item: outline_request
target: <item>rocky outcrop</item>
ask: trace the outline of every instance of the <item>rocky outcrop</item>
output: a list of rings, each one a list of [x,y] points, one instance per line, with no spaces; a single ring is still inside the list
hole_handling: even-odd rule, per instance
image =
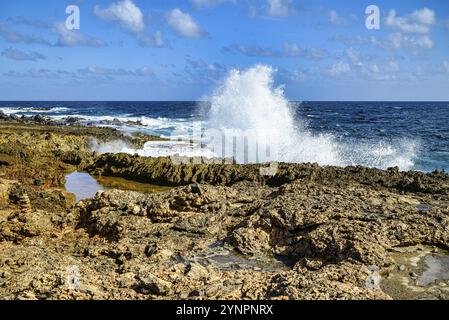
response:
[[[277,186],[294,181],[299,181],[316,183],[335,186],[345,186],[349,184],[358,184],[370,187],[374,189],[394,189],[405,192],[449,195],[449,176],[443,172],[424,173],[420,172],[400,172],[398,168],[391,168],[387,170],[383,170],[358,166],[345,168],[329,166],[322,167],[316,164],[291,164],[283,163],[279,164],[277,172],[273,175],[260,175],[260,171],[268,165],[244,165],[216,163],[212,164],[202,164],[178,163],[174,162],[168,157],[152,158],[126,154],[104,154],[96,157],[93,163],[84,168],[93,175],[100,175],[121,177],[132,180],[155,184],[176,186],[194,183],[205,183],[215,185],[231,185],[241,181],[252,181],[262,183],[271,186]]]
[[[279,164],[278,172],[273,176],[260,175],[261,165],[209,164],[175,164],[168,158],[149,158],[120,154],[97,155],[88,150],[91,129],[32,126],[21,131],[21,123],[0,125],[0,175],[16,181],[0,179],[0,299],[389,299],[403,296],[385,287],[373,285],[371,277],[374,269],[384,279],[400,268],[391,252],[405,246],[424,245],[444,250],[449,248],[449,177],[443,173],[400,172],[396,169],[382,170],[359,167],[321,167],[315,164]],[[66,169],[84,168],[94,174],[122,177],[138,181],[177,186],[167,191],[149,194],[129,191],[111,190],[100,192],[93,198],[75,203],[74,197],[60,188]],[[440,286],[438,297],[448,297],[445,287],[449,282]],[[109,132],[98,130],[98,139]]]
[[[390,249],[417,244],[425,244],[444,248],[449,242],[449,214],[448,203],[440,200],[440,195],[403,193],[394,189],[378,190],[356,183],[339,188],[326,184],[298,181],[275,187],[243,180],[230,186],[191,185],[153,194],[114,190],[98,193],[95,198],[79,202],[74,208],[68,207],[63,214],[32,207],[32,213],[22,217],[19,204],[11,197],[9,214],[0,222],[0,297],[14,299],[50,298],[55,299],[320,299],[390,299],[389,294],[366,285],[370,270],[374,265],[385,278],[396,266],[390,255]],[[73,276],[74,269],[80,278],[75,287],[67,279]],[[15,253],[6,260],[1,253],[11,249]],[[428,204],[426,211],[419,209],[422,203]]]
[[[112,140],[122,140],[127,142],[131,145],[139,145],[143,144],[138,138],[126,137],[116,130],[104,128],[48,125],[29,123],[30,119],[14,122],[9,121],[5,122],[0,120],[0,177],[19,181],[29,185],[33,185],[41,187],[62,187],[65,182],[64,176],[67,171],[71,171],[89,165],[96,156],[91,148],[92,141],[104,142]]]

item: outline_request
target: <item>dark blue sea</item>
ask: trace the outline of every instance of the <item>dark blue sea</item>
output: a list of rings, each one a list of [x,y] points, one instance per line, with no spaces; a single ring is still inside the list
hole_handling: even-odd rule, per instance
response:
[[[358,164],[384,168],[384,167],[398,165],[404,170],[432,171],[437,170],[449,171],[449,102],[291,102],[291,111],[295,122],[313,136],[331,136],[333,141],[345,146],[342,154],[355,153],[345,157],[347,165]],[[0,102],[0,110],[6,114],[29,117],[39,114],[49,117],[56,121],[63,121],[68,117],[76,117],[84,125],[106,126],[115,127],[126,132],[139,131],[168,138],[175,131],[188,132],[195,123],[208,120],[210,104],[203,102]],[[314,161],[313,157],[308,161]]]

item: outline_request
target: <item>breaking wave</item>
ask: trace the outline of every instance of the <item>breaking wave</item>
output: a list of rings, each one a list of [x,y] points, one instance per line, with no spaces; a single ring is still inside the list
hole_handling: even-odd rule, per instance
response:
[[[210,103],[205,122],[193,121],[177,121],[173,124],[173,119],[117,118],[95,118],[99,120],[120,121],[124,123],[134,122],[146,126],[169,126],[175,128],[169,136],[171,141],[148,142],[143,149],[136,150],[116,142],[94,148],[100,152],[123,152],[148,156],[169,156],[173,155],[233,158],[239,163],[282,162],[298,163],[305,162],[314,162],[324,165],[336,165],[340,166],[359,165],[384,169],[390,167],[397,166],[402,170],[412,169],[419,149],[418,143],[412,140],[402,139],[391,141],[365,141],[343,140],[330,133],[314,133],[307,125],[305,120],[295,118],[293,107],[285,97],[283,87],[275,87],[273,78],[275,71],[270,66],[258,65],[245,70],[232,70],[223,82],[208,99]]]
[[[295,119],[291,105],[284,95],[283,87],[275,87],[273,77],[275,72],[270,66],[259,65],[245,70],[232,70],[222,85],[217,88],[211,98],[211,108],[208,115],[207,127],[219,130],[227,139],[212,142],[212,149],[223,151],[219,156],[233,157],[239,162],[260,162],[260,145],[264,147],[268,146],[269,160],[283,162],[316,162],[322,165],[337,165],[341,166],[360,165],[385,169],[389,167],[397,166],[402,170],[408,170],[413,167],[418,148],[418,142],[409,140],[388,141],[342,141],[331,134],[317,134],[311,131],[302,119]],[[247,153],[250,149],[249,144],[256,142],[257,156],[253,157]],[[236,142],[245,140],[245,152],[236,152]]]

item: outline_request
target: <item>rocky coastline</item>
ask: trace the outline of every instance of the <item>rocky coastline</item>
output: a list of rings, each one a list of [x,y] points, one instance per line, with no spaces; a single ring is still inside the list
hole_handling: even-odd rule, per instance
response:
[[[175,164],[168,158],[148,158],[125,154],[99,154],[91,150],[92,139],[103,142],[121,139],[136,147],[156,137],[127,136],[114,129],[83,126],[71,122],[53,123],[43,118],[20,119],[2,115],[0,119],[0,299],[403,299],[449,299],[449,276],[418,287],[428,255],[444,256],[449,248],[449,176],[445,173],[400,172],[397,168],[383,170],[360,167],[323,167],[316,164],[280,164],[275,175],[260,175],[261,165],[213,164]],[[98,192],[96,196],[76,203],[74,195],[64,190],[65,175],[76,170],[86,172],[94,176],[118,177],[140,182],[173,187],[167,191],[154,193],[114,190]]]

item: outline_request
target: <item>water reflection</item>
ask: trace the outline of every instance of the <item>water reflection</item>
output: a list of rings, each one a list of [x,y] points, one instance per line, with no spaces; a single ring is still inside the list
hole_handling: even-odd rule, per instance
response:
[[[76,195],[76,201],[78,201],[94,197],[97,192],[101,190],[116,189],[134,191],[149,193],[162,192],[171,189],[171,187],[167,187],[137,182],[115,177],[94,177],[87,173],[85,173],[76,171],[66,175],[66,181],[65,188],[67,191]]]

